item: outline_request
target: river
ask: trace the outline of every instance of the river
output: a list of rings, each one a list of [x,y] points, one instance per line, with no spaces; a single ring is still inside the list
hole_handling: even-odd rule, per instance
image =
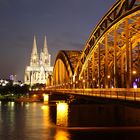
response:
[[[61,103],[46,105],[42,103],[26,103],[4,102],[0,102],[0,140],[101,140],[105,139],[112,140],[131,140],[140,139],[140,108],[135,108],[130,106],[103,104],[93,104],[73,105],[69,105],[65,103]]]

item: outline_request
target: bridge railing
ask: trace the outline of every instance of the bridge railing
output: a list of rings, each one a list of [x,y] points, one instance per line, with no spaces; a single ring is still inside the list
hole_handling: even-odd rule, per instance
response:
[[[135,88],[137,89],[131,88],[128,89],[124,88],[116,88],[100,89],[68,89],[49,88],[46,90],[53,92],[58,92],[66,94],[74,94],[88,96],[96,96],[106,98],[112,98],[116,99],[136,101],[140,101],[140,88]]]

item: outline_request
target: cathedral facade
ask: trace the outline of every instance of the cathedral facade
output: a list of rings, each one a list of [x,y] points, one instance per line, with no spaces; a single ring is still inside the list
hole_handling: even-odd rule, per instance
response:
[[[36,40],[35,35],[34,37],[33,46],[30,59],[30,65],[26,67],[25,71],[24,80],[25,84],[31,85],[38,84],[36,83],[41,84],[47,84],[48,79],[49,75],[52,75],[53,69],[53,67],[51,65],[51,56],[48,51],[47,44],[46,35],[45,37],[43,50],[40,53],[40,55],[38,54]]]

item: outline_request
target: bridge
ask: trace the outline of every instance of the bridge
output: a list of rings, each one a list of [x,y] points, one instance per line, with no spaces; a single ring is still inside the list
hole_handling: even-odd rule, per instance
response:
[[[118,98],[132,100],[140,99],[140,37],[140,0],[117,0],[108,11],[93,30],[89,38],[83,47],[83,50],[79,51],[75,50],[63,50],[59,51],[55,61],[53,73],[52,77],[50,77],[46,90],[53,92],[63,92],[72,94],[76,94],[94,96],[101,96],[113,98]]]

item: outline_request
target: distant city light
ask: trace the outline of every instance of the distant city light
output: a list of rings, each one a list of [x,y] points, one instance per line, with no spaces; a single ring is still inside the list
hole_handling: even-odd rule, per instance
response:
[[[136,82],[133,82],[133,88],[135,88],[136,90],[137,86]]]

